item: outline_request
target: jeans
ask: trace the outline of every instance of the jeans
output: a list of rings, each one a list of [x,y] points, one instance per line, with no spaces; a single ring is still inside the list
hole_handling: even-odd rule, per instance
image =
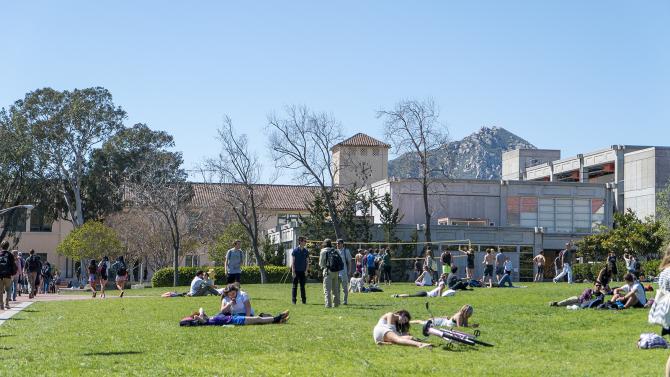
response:
[[[568,283],[571,284],[573,283],[572,276],[572,270],[570,264],[566,263],[564,263],[562,272],[554,278],[554,282],[557,282],[567,274],[568,278]]]
[[[339,272],[331,272],[324,268],[323,273],[323,283],[325,303],[325,307],[339,306],[340,302],[339,277]]]
[[[303,305],[306,301],[305,284],[306,279],[305,275],[305,271],[296,271],[292,281],[292,302],[296,304],[297,295],[297,291],[298,283],[300,286],[300,292]]]
[[[51,281],[51,278],[45,277],[43,275],[43,281],[42,290],[45,295],[47,292],[48,294]]]
[[[504,287],[506,282],[508,285],[508,287],[513,287],[512,282],[511,274],[504,274],[503,276],[498,283],[498,287]]]
[[[17,276],[12,279],[11,290],[11,299],[12,301],[16,301],[17,291],[19,288],[18,280],[18,276]]]

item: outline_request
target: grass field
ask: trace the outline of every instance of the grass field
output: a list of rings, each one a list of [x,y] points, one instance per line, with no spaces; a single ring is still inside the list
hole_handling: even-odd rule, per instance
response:
[[[457,346],[447,350],[437,337],[428,340],[436,346],[433,351],[397,346],[376,346],[372,339],[372,328],[383,313],[406,307],[415,318],[428,318],[424,298],[392,299],[390,294],[417,291],[410,283],[395,284],[383,293],[350,294],[350,305],[327,310],[323,306],[321,287],[316,284],[308,285],[308,305],[290,305],[290,285],[250,285],[243,287],[250,294],[255,311],[274,313],[290,308],[292,316],[286,325],[180,328],[177,321],[202,305],[211,315],[218,310],[218,297],[186,298],[160,298],[164,288],[127,291],[127,295],[152,296],[115,299],[36,303],[0,326],[0,376],[77,376],[81,375],[168,376],[428,376],[436,375],[502,376],[661,376],[668,356],[668,350],[638,350],[635,345],[640,333],[660,330],[646,323],[647,310],[607,311],[588,310],[572,311],[547,306],[548,302],[580,293],[585,285],[530,284],[527,289],[480,289],[470,292],[460,292],[454,297],[429,299],[435,315],[450,315],[466,302],[475,307],[473,320],[481,325],[481,339],[496,344],[493,348]],[[419,325],[412,328],[413,335],[421,336]]]

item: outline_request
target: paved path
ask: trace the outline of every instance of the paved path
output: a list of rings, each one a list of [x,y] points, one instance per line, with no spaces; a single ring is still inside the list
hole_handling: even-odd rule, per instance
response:
[[[12,317],[33,303],[33,301],[25,301],[21,302],[13,302],[9,310],[0,311],[0,326]]]

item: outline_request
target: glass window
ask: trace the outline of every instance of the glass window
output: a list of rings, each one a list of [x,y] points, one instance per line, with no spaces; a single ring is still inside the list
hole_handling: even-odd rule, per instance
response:
[[[520,206],[521,198],[519,197],[512,196],[507,198],[507,226],[520,226]]]
[[[53,219],[46,215],[43,208],[36,208],[31,211],[30,232],[52,232],[52,227]]]
[[[27,220],[26,212],[23,208],[18,210],[13,210],[3,215],[3,226],[7,228],[8,231],[13,232],[26,232],[26,218]]]
[[[197,255],[186,255],[185,262],[185,266],[188,267],[195,267],[199,266],[199,256]]]

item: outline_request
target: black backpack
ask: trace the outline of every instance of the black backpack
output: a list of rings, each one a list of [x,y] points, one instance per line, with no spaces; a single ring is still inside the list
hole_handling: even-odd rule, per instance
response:
[[[4,278],[11,277],[16,271],[16,266],[11,257],[10,253],[5,251],[0,254],[0,277],[6,277]]]
[[[28,259],[27,263],[29,272],[38,272],[40,267],[40,262],[35,255],[31,255]]]
[[[344,264],[341,257],[338,251],[330,247],[326,253],[326,268],[331,272],[338,272],[344,269]]]
[[[641,269],[641,264],[640,262],[636,260],[633,265],[634,272],[635,271],[640,271]]]

